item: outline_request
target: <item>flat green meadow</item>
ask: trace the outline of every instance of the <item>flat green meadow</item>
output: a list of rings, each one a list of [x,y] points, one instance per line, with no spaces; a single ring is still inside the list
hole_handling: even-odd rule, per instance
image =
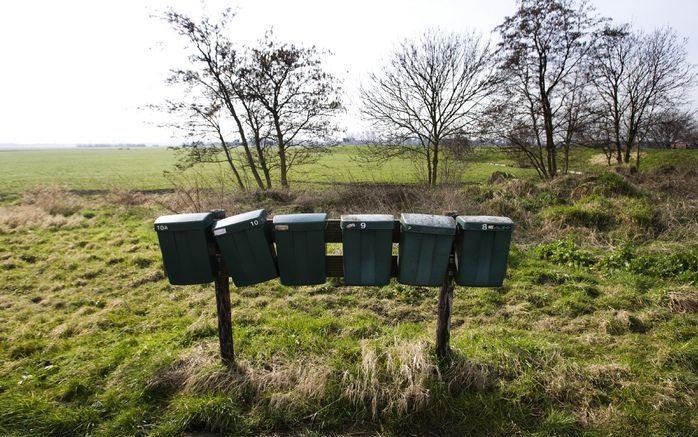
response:
[[[56,186],[71,190],[106,190],[115,189],[138,190],[153,190],[172,189],[172,183],[162,172],[172,170],[177,160],[176,151],[162,147],[125,149],[76,149],[16,150],[0,151],[0,193],[16,193],[39,187]],[[316,184],[365,182],[382,183],[413,183],[417,181],[413,165],[406,159],[393,159],[379,163],[367,163],[360,160],[356,151],[360,146],[335,147],[330,154],[324,154],[316,164],[303,166],[293,170],[291,178],[296,185],[305,186]],[[514,163],[502,154],[494,153],[476,153],[461,176],[463,182],[478,182],[487,179],[492,172],[505,170],[524,177],[535,177],[534,170],[509,167]],[[199,172],[210,177],[209,182],[214,186],[219,180],[213,177],[221,172],[222,167],[215,164],[201,165]]]
[[[353,148],[338,148],[314,165],[293,175],[292,191],[246,192],[177,188],[162,174],[177,161],[168,149],[0,151],[0,432],[3,436],[178,436],[208,432],[223,435],[595,435],[695,435],[698,423],[698,151],[650,151],[645,158],[645,168],[637,175],[618,173],[590,162],[593,151],[576,151],[570,167],[584,174],[563,176],[552,182],[539,182],[531,169],[515,167],[513,161],[497,150],[479,150],[453,184],[432,189],[417,184],[411,163],[400,159],[369,167],[356,160]],[[231,369],[219,363],[214,285],[171,286],[164,276],[153,220],[161,214],[222,207],[231,213],[264,207],[272,214],[323,211],[334,217],[350,212],[417,212],[508,215],[517,223],[505,284],[498,288],[456,288],[453,307],[451,357],[439,362],[433,349],[438,289],[393,283],[384,287],[346,287],[337,278],[313,287],[286,287],[276,280],[250,287],[230,287],[236,363]],[[215,176],[218,168],[201,170]]]

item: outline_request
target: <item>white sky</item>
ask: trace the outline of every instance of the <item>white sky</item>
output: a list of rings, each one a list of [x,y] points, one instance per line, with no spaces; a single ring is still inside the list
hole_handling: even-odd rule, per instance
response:
[[[278,39],[319,46],[335,52],[329,64],[332,71],[343,74],[350,108],[345,123],[350,133],[362,128],[353,115],[357,102],[351,97],[367,72],[377,69],[399,39],[417,34],[429,26],[455,31],[475,29],[487,34],[514,10],[514,0],[411,1],[399,0],[292,0],[243,0],[236,2],[210,1],[138,0],[62,1],[0,0],[0,143],[45,144],[90,143],[170,143],[178,141],[171,130],[156,126],[157,116],[139,107],[160,102],[171,91],[163,84],[168,71],[186,59],[176,35],[163,23],[151,16],[170,6],[193,15],[205,12],[212,16],[228,4],[237,9],[234,37],[246,42],[256,41],[272,26]],[[689,60],[698,65],[698,0],[595,0],[599,13],[620,22],[631,21],[639,27],[649,29],[668,24],[689,39]]]

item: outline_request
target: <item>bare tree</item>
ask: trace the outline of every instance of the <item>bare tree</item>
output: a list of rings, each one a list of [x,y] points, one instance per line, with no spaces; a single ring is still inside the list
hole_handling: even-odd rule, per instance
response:
[[[272,129],[269,139],[273,138],[277,151],[281,187],[289,187],[288,175],[292,167],[314,161],[319,153],[327,150],[329,142],[338,130],[332,119],[342,109],[340,101],[338,79],[323,69],[322,60],[325,53],[314,47],[305,48],[276,41],[271,32],[267,32],[264,41],[258,46],[250,49],[244,66],[240,70],[240,89],[242,94],[258,103],[267,111]]]
[[[698,125],[695,112],[691,110],[669,109],[655,116],[648,133],[647,140],[658,146],[665,148],[669,148],[674,144],[678,142],[685,142],[690,143],[698,141]]]
[[[426,167],[427,182],[431,185],[437,184],[439,173],[439,161],[444,155],[444,145],[449,142],[451,152],[465,150],[456,146],[468,144],[462,140],[475,133],[477,116],[485,101],[495,89],[496,75],[489,44],[475,33],[463,34],[447,33],[436,30],[429,30],[417,38],[403,41],[392,54],[387,64],[378,73],[370,74],[369,85],[361,90],[363,116],[372,123],[375,130],[381,133],[381,138],[376,139],[379,144],[368,147],[368,158],[380,160],[395,156],[407,156],[421,160]]]
[[[191,68],[175,70],[170,79],[170,83],[181,83],[188,87],[189,91],[207,100],[207,106],[224,108],[227,116],[231,118],[236,130],[238,140],[243,150],[244,162],[251,173],[258,188],[263,190],[265,186],[258,167],[262,167],[262,173],[266,176],[268,169],[264,166],[266,161],[258,148],[256,158],[248,141],[243,117],[246,111],[240,108],[240,89],[238,85],[240,62],[239,52],[225,35],[225,31],[234,15],[229,10],[223,13],[219,22],[214,23],[207,18],[197,21],[183,14],[169,9],[164,17],[177,33],[185,38],[191,51],[189,58]],[[271,181],[267,178],[267,189],[271,186]]]
[[[579,79],[592,45],[591,35],[601,20],[594,15],[591,7],[586,1],[558,0],[519,0],[517,12],[497,27],[501,35],[500,50],[500,67],[507,80],[497,114],[504,130],[503,135],[511,146],[527,157],[542,179],[554,178],[559,173],[557,150],[562,148],[567,156],[571,142],[581,128],[582,110],[585,106],[584,81]],[[566,169],[567,158],[562,171]]]
[[[615,158],[619,164],[630,162],[632,151],[636,150],[636,168],[639,168],[640,160],[639,145],[649,133],[657,117],[684,104],[685,91],[696,82],[695,67],[688,62],[686,49],[687,39],[679,37],[673,29],[667,27],[648,33],[632,30],[629,25],[605,28],[599,35],[599,43],[593,54],[593,62],[590,79],[594,86],[602,109],[606,136],[610,138],[615,150]]]

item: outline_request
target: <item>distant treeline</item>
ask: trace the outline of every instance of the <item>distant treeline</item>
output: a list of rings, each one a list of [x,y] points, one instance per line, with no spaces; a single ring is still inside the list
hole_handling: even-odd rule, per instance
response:
[[[78,148],[138,148],[149,147],[145,144],[130,144],[85,144],[77,145]]]

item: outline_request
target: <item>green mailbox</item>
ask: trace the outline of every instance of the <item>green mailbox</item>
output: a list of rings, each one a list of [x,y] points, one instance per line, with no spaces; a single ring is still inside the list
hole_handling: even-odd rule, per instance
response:
[[[277,272],[274,260],[273,246],[268,237],[266,231],[267,214],[265,210],[261,209],[228,217],[217,222],[213,229],[213,234],[220,250],[229,273],[237,287],[246,286],[266,281],[277,277]]]
[[[193,213],[162,216],[155,220],[154,228],[157,233],[166,274],[171,284],[176,285],[204,284],[212,282],[215,277],[215,250],[211,229],[214,222],[214,215],[210,213]]]
[[[402,214],[400,219],[401,225],[401,233],[398,262],[399,269],[398,278],[400,283],[425,286],[442,286],[447,271],[456,228],[456,221],[451,217],[445,216],[418,214]]]
[[[365,214],[363,215],[342,215],[340,219],[340,226],[342,231],[344,280],[346,285],[386,285],[390,282],[392,247],[392,236],[394,225],[394,219],[393,215],[375,214]]]
[[[325,239],[326,213],[316,213],[314,214],[300,214],[278,215],[273,218],[273,225],[276,243],[280,281],[285,285],[311,285],[324,283],[326,279],[326,269],[325,262],[326,248]]]
[[[457,268],[456,283],[460,285],[480,287],[494,287],[501,286],[506,273],[509,250],[512,232],[514,225],[511,219],[506,217],[484,216],[457,216],[458,231],[456,241],[456,262]]]

